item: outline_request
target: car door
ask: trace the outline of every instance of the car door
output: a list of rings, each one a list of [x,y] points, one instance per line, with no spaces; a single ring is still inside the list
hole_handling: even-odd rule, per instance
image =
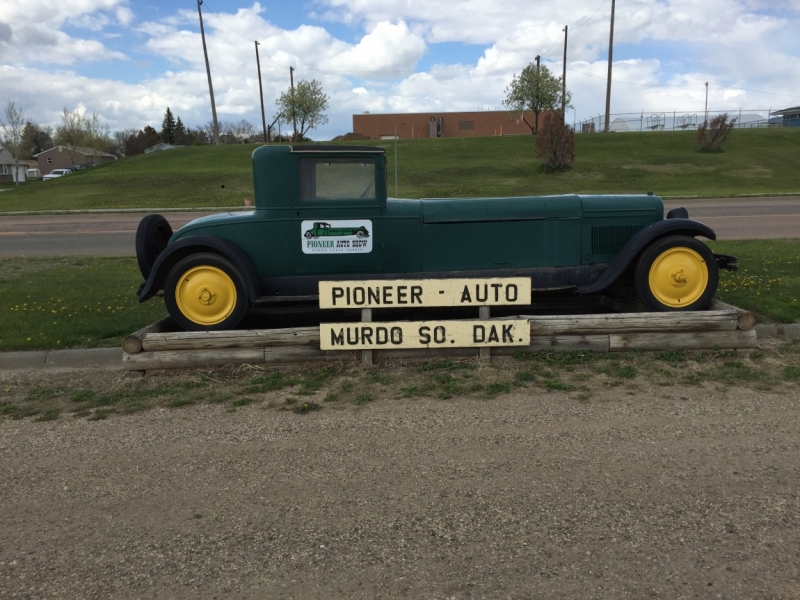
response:
[[[383,273],[383,214],[386,202],[384,180],[384,162],[381,156],[373,154],[363,156],[321,155],[298,155],[299,192],[295,212],[294,236],[297,240],[295,266],[297,275],[333,275],[347,273]]]

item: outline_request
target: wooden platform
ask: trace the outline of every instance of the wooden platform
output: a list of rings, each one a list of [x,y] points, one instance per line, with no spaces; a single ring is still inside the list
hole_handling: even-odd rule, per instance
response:
[[[530,322],[531,342],[529,347],[492,348],[491,356],[506,356],[525,351],[572,351],[617,352],[639,350],[661,350],[734,349],[755,347],[755,315],[715,300],[707,311],[671,313],[625,312],[619,313],[552,315],[504,315],[497,319],[524,318]],[[170,318],[166,317],[127,337],[123,342],[123,364],[128,370],[135,371],[223,366],[233,364],[276,364],[362,360],[362,352],[320,350],[319,325],[264,329],[249,329],[213,332],[179,332]],[[474,357],[487,355],[486,349],[463,348],[443,350],[434,349],[371,351],[374,360],[431,358],[439,356]]]

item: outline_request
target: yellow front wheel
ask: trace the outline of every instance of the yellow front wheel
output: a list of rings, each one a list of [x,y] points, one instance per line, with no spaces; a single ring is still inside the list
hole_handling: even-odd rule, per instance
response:
[[[657,241],[647,248],[638,261],[635,274],[635,283],[638,295],[642,302],[648,309],[656,311],[676,311],[701,310],[711,302],[718,286],[719,272],[714,255],[706,245],[694,238],[686,236],[671,236]]]
[[[212,330],[231,329],[239,323],[246,313],[248,306],[247,295],[243,278],[231,262],[219,255],[202,253],[190,256],[178,262],[170,271],[164,286],[165,303],[170,314],[177,323],[187,330]]]

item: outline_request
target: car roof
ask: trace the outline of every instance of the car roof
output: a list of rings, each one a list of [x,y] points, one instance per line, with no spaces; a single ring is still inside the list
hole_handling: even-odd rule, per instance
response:
[[[385,154],[385,150],[383,147],[371,146],[341,145],[305,144],[303,145],[290,145],[291,152],[315,152],[358,153]]]

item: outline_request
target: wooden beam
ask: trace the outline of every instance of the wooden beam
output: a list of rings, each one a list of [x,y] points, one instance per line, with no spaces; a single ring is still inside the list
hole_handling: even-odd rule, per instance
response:
[[[223,350],[205,350],[189,352],[142,352],[133,354],[123,353],[123,364],[124,368],[135,371],[165,369],[215,367],[233,364],[263,364],[265,360],[265,354],[263,349],[227,349]]]
[[[588,351],[605,353],[609,352],[609,335],[555,335],[553,336],[531,336],[531,344],[527,347],[506,347],[494,349],[494,355],[512,355],[521,352],[533,352],[545,350],[562,351]]]
[[[544,316],[522,315],[531,321],[531,336],[552,335],[566,335],[639,332],[677,332],[707,330],[736,330],[738,315],[734,310],[721,310],[719,311],[683,312],[632,313],[562,316]]]
[[[738,324],[739,329],[746,331],[750,330],[757,324],[758,320],[756,316],[751,312],[745,310],[725,303],[714,298],[710,306],[710,310],[731,310],[737,313],[739,323]]]
[[[165,316],[159,320],[141,329],[126,337],[121,344],[124,351],[131,354],[143,351],[143,339],[147,334],[156,333],[163,331],[174,324],[170,316]]]
[[[149,333],[144,336],[142,340],[143,349],[148,352],[159,351],[194,350],[234,348],[259,348],[271,346],[308,345],[319,347],[319,327],[294,328],[261,330],[244,330],[197,332]]]
[[[613,334],[609,335],[609,347],[611,352],[635,350],[692,350],[717,348],[722,349],[752,348],[756,346],[757,338],[754,330],[746,331],[734,330],[732,331],[711,331],[676,333],[641,333]]]

